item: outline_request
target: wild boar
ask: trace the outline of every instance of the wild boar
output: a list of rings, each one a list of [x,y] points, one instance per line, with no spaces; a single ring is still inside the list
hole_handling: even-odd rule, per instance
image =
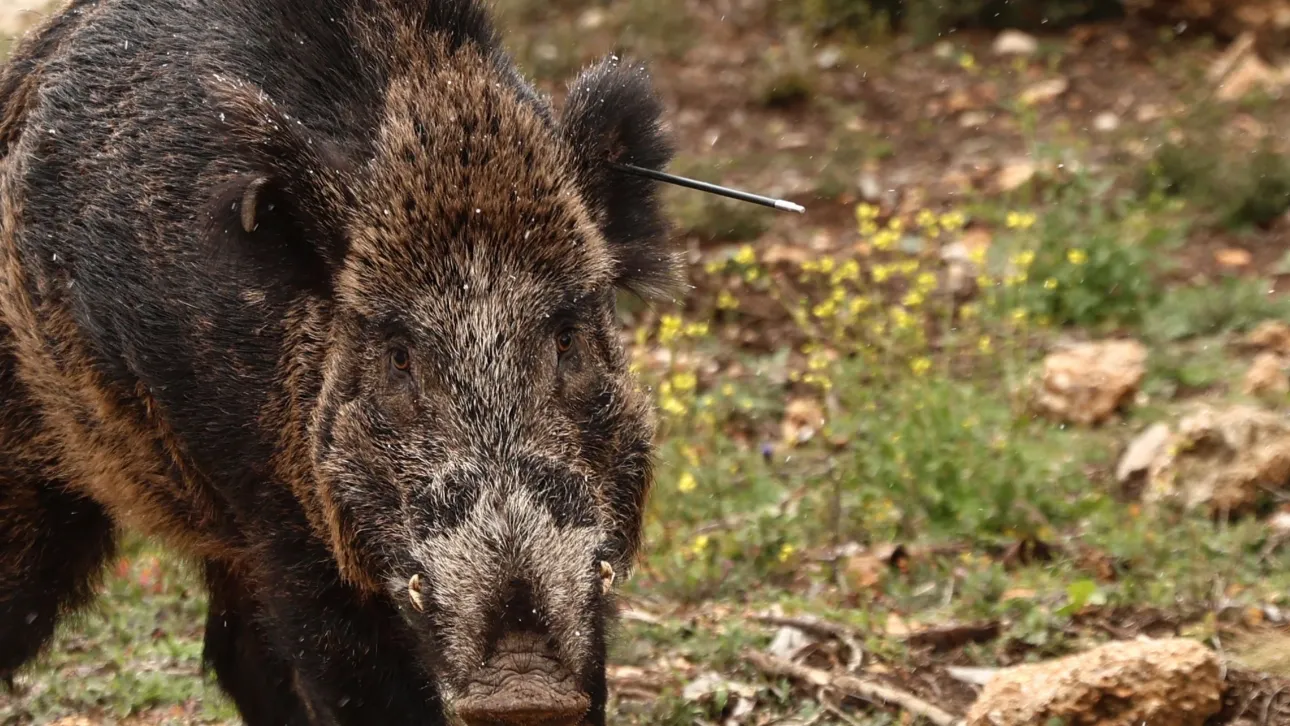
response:
[[[654,181],[613,171],[611,161],[661,170],[674,154],[660,101],[643,66],[610,56],[572,80],[560,110],[521,75],[478,0],[72,0],[21,39],[0,77],[0,673],[11,677],[45,648],[61,616],[87,604],[123,527],[154,537],[203,568],[210,604],[204,658],[249,725],[604,724],[606,699],[605,652],[614,610],[613,584],[632,570],[652,475],[654,411],[628,369],[614,308],[620,290],[653,299],[674,289],[679,266]]]

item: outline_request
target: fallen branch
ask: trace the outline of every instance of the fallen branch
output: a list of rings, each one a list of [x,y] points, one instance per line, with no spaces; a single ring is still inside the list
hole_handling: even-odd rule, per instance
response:
[[[751,618],[754,622],[781,627],[791,627],[821,638],[834,638],[846,646],[849,651],[847,671],[855,671],[863,661],[863,651],[852,631],[847,627],[818,618],[809,616],[801,617],[791,617],[768,615],[755,615]]]
[[[962,726],[963,721],[912,694],[874,683],[847,674],[832,674],[826,671],[792,663],[757,651],[747,651],[744,658],[765,674],[774,677],[788,677],[807,682],[813,686],[827,688],[854,697],[882,702],[897,706],[912,714],[923,717],[937,726]]]

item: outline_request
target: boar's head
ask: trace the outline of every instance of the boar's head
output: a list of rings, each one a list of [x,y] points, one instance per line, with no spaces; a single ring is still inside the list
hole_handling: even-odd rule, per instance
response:
[[[250,160],[229,192],[226,219],[245,245],[276,245],[298,260],[313,281],[288,375],[317,382],[300,400],[313,519],[330,543],[344,578],[397,603],[425,670],[454,716],[470,725],[604,723],[606,626],[612,613],[612,582],[629,572],[640,538],[643,506],[651,480],[653,412],[629,372],[614,309],[618,290],[652,297],[668,289],[678,273],[653,183],[608,170],[606,160],[660,169],[673,154],[649,80],[642,68],[609,58],[574,79],[559,115],[548,110],[495,55],[475,45],[427,37],[390,40],[394,47],[425,45],[415,63],[394,52],[377,123],[357,154],[352,142],[323,136],[246,81],[218,77],[209,86],[224,123]]]

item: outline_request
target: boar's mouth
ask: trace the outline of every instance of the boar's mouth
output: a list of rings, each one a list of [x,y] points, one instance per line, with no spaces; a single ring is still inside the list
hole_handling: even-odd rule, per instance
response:
[[[580,726],[590,707],[590,697],[580,689],[576,677],[547,650],[546,638],[527,633],[505,635],[498,643],[494,655],[474,674],[463,692],[452,704],[457,717],[466,726]]]

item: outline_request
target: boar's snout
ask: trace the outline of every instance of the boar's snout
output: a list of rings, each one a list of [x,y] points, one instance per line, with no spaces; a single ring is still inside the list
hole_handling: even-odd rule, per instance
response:
[[[503,636],[491,658],[477,671],[455,708],[457,715],[466,726],[579,726],[590,706],[590,697],[581,691],[573,674],[566,669],[548,645],[550,639],[536,632],[514,632]]]

